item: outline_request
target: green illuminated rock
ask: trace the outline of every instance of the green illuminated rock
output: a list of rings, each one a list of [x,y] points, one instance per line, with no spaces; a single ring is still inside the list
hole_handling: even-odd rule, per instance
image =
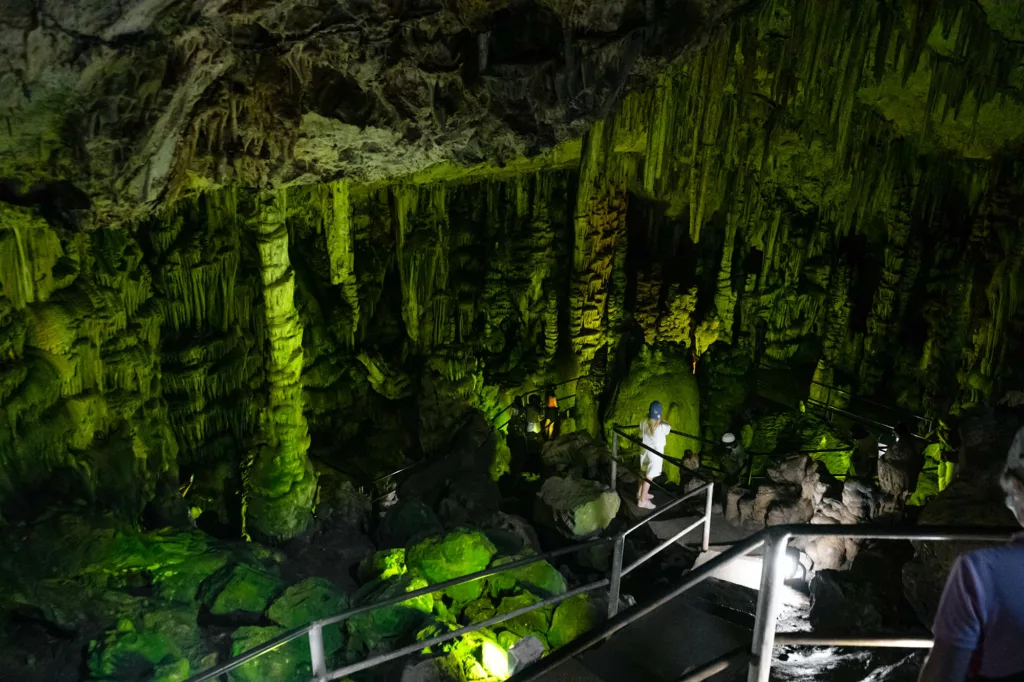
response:
[[[538,561],[519,568],[509,570],[486,579],[491,596],[496,597],[503,593],[519,588],[545,597],[563,594],[567,588],[564,576],[547,561]],[[494,561],[492,565],[499,566],[528,556],[529,555],[503,557]]]
[[[162,633],[148,632],[137,632],[129,619],[118,623],[117,629],[109,634],[103,642],[93,644],[90,648],[89,669],[92,678],[106,682],[141,682],[146,679],[155,682],[183,682],[190,677],[190,664],[174,641]]]
[[[212,614],[219,615],[242,613],[259,614],[263,612],[272,598],[282,590],[284,585],[280,579],[245,565],[237,565],[232,570],[220,590],[211,585],[208,589],[216,592],[209,607]]]
[[[409,548],[406,554],[406,564],[411,571],[426,578],[431,583],[438,583],[486,569],[497,550],[483,532],[461,528],[440,538],[429,538]],[[479,598],[483,590],[483,581],[478,580],[448,588],[445,593],[457,602],[465,603]]]
[[[345,621],[348,635],[348,651],[353,655],[376,647],[385,639],[414,632],[422,627],[434,609],[434,598],[430,593],[412,599],[357,615]],[[353,606],[377,602],[429,586],[426,580],[406,575],[389,581],[375,581],[363,587],[352,599]]]
[[[307,625],[316,620],[340,614],[348,608],[347,596],[327,580],[320,578],[311,578],[288,588],[270,605],[266,612],[267,617],[287,630]],[[322,635],[325,653],[329,655],[341,648],[343,642],[342,625],[335,624],[323,628]]]
[[[242,665],[229,673],[230,682],[264,682],[270,680],[280,680],[284,682],[308,682],[311,673],[310,652],[307,638],[302,637],[279,647],[272,651]],[[232,634],[232,655],[239,655],[287,632],[287,628],[251,626],[236,629]]]
[[[598,618],[594,606],[587,594],[581,594],[570,598],[562,602],[555,608],[548,634],[548,641],[553,649],[557,649],[574,640],[591,629],[597,624]]]
[[[302,343],[303,328],[295,304],[295,277],[289,259],[289,238],[285,223],[287,207],[284,191],[260,194],[257,228],[269,353],[268,375],[270,390],[267,411],[260,417],[263,440],[248,469],[243,471],[244,484],[243,517],[255,533],[272,538],[290,538],[304,531],[310,523],[316,478],[306,452],[309,446],[308,428],[304,414],[301,377],[303,360]]]
[[[553,607],[549,606],[531,611],[501,622],[497,627],[505,629],[521,637],[530,636],[537,636],[542,642],[547,643],[547,635],[551,622]],[[504,615],[529,606],[541,601],[541,597],[528,593],[523,593],[518,595],[504,598],[497,606],[496,615]]]
[[[551,477],[543,483],[540,493],[540,500],[546,509],[547,519],[561,532],[572,538],[585,538],[596,534],[607,527],[615,517],[618,512],[621,501],[618,495],[601,483],[584,479],[574,479]]]
[[[365,581],[380,579],[384,580],[405,574],[407,570],[406,561],[406,550],[402,548],[380,550],[368,556],[361,562],[359,568],[360,578]]]

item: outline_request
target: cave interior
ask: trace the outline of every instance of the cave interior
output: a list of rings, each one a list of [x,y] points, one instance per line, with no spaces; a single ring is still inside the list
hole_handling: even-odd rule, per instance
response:
[[[743,534],[777,523],[1012,523],[993,485],[1024,406],[1024,10],[1017,0],[593,0],[228,0],[214,3],[138,0],[0,0],[0,542],[0,679],[179,682],[305,623],[535,553],[613,532],[643,517],[633,493],[641,450],[615,428],[636,428],[656,399],[679,435],[669,440],[658,503],[691,489],[685,456],[716,482],[716,514]],[[359,615],[323,633],[332,662],[349,663],[562,594],[608,567],[609,556],[581,552]],[[927,628],[955,551],[853,544],[803,546],[810,625],[826,628],[840,616],[878,628]],[[531,636],[552,652],[599,623],[605,608],[593,594],[512,619],[352,679],[398,680],[404,664],[454,682],[508,678],[507,650]],[[891,448],[896,425],[911,431],[922,461],[903,495],[851,468],[862,432]],[[920,658],[874,651],[780,674],[828,681],[865,666],[888,670],[880,679],[912,679]],[[233,680],[309,680],[309,651],[295,641],[230,673]],[[674,547],[623,587],[641,599],[691,566],[692,548]],[[608,489],[612,440],[623,459],[617,495]],[[648,527],[626,549],[638,556],[660,541]],[[728,433],[744,450],[737,460],[721,440]]]

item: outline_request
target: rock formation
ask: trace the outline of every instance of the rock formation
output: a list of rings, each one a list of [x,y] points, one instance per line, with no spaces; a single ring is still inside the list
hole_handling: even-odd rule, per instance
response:
[[[1021,192],[1013,151],[1021,134],[1019,22],[983,3],[773,2],[561,3],[217,3],[196,8],[180,3],[33,3],[11,0],[0,18],[2,116],[0,162],[0,510],[7,517],[47,496],[117,506],[132,516],[154,497],[158,480],[194,481],[195,502],[218,526],[279,539],[308,528],[317,459],[369,476],[443,449],[451,433],[476,410],[493,417],[521,392],[574,377],[575,426],[597,434],[646,354],[673,359],[673,373],[698,372],[701,435],[717,439],[754,389],[753,370],[764,357],[814,373],[805,395],[821,400],[824,384],[935,416],[1020,389],[1021,313],[1019,290],[1024,243],[1014,208]],[[691,382],[668,400],[695,406]]]
[[[759,530],[771,525],[792,524],[854,524],[875,522],[892,516],[898,500],[885,497],[876,489],[854,480],[840,482],[830,475],[825,464],[806,455],[796,455],[775,464],[768,469],[768,481],[752,490],[741,488],[730,488],[724,511],[726,520],[732,525],[749,530]],[[845,570],[851,567],[858,551],[858,542],[850,539],[825,537],[821,538],[796,538],[792,544],[807,554],[813,570]]]

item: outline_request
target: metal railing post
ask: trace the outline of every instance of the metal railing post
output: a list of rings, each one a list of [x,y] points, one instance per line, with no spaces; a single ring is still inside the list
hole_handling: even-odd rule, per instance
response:
[[[314,682],[325,682],[327,674],[325,655],[322,634],[322,626],[316,624],[311,627],[308,635],[311,658],[312,672]]]
[[[612,452],[610,487],[611,491],[615,492],[617,488],[617,469],[618,447],[618,433],[613,429]]]
[[[711,530],[711,523],[713,504],[713,495],[714,483],[709,483],[707,487],[703,535],[702,542],[702,549],[705,553],[709,550]]]
[[[779,534],[771,533],[767,540],[762,561],[762,574],[753,634],[748,682],[769,682],[777,621],[784,579],[783,568],[790,537],[789,534]]]
[[[618,612],[625,538],[625,534],[620,534],[615,537],[609,591],[608,618],[613,618]]]

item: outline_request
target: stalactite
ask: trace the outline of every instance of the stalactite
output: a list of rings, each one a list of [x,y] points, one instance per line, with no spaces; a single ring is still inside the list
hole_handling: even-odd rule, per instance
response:
[[[889,343],[894,325],[898,324],[899,290],[904,272],[905,249],[910,230],[910,217],[906,208],[901,206],[894,209],[886,225],[888,238],[884,252],[884,261],[881,276],[868,319],[864,347],[864,354],[859,373],[860,387],[871,392],[877,385],[885,368],[881,363],[886,354],[885,346]]]
[[[428,314],[433,307],[433,295],[446,289],[448,281],[448,245],[447,190],[442,183],[423,188],[415,186],[401,186],[393,189],[395,212],[397,223],[397,254],[403,290],[403,317],[408,335],[413,344],[429,349],[435,339],[448,337],[443,328],[455,319],[436,319]],[[450,332],[454,333],[454,323]]]
[[[358,282],[355,270],[355,242],[352,223],[352,211],[349,194],[349,183],[345,181],[338,181],[329,185],[331,201],[331,211],[326,214],[330,217],[325,223],[326,247],[330,263],[331,284],[341,287],[341,293],[350,310],[351,319],[349,344],[354,345],[360,317]]]
[[[598,122],[589,134],[581,169],[574,223],[575,238],[574,245],[572,290],[570,302],[570,332],[581,372],[586,373],[600,348],[606,344],[605,335],[609,285],[611,279],[617,240],[624,237],[627,200],[622,180],[617,174],[608,150],[608,131],[603,123]]]
[[[27,304],[39,301],[46,301],[59,284],[54,278],[53,269],[57,262],[63,255],[60,239],[41,217],[29,209],[0,202],[0,292],[10,300],[16,309],[24,308]]]

